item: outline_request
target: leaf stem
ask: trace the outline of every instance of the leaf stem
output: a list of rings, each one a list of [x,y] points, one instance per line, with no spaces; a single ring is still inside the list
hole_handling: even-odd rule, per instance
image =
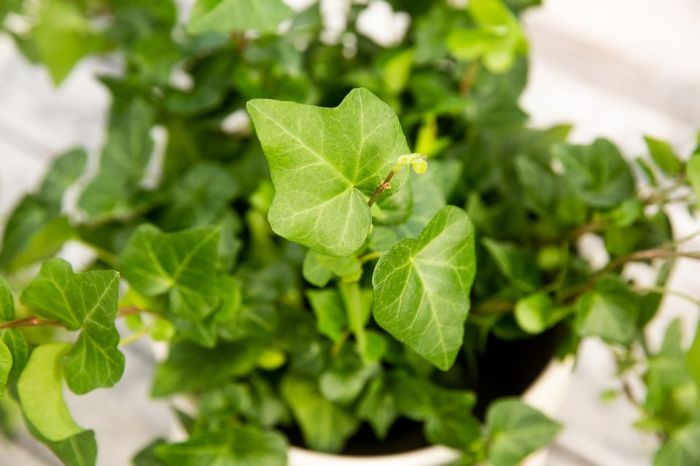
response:
[[[383,252],[371,252],[373,253],[368,253],[358,257],[359,263],[364,264],[370,261],[380,258],[383,254]]]
[[[391,188],[391,179],[395,176],[397,172],[394,167],[385,178],[375,189],[368,201],[368,206],[370,207],[378,200],[382,193]]]
[[[0,329],[6,329],[24,327],[49,326],[58,327],[64,326],[60,322],[53,320],[47,320],[34,316],[29,316],[22,318],[13,320],[0,323]]]

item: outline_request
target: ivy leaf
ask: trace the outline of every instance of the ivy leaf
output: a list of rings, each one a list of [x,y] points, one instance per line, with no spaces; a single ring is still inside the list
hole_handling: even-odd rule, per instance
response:
[[[566,316],[570,311],[566,308],[556,308],[552,299],[546,293],[535,293],[517,301],[514,314],[518,324],[522,329],[531,334],[539,334],[550,328]]]
[[[253,30],[262,33],[274,33],[281,22],[292,17],[295,12],[280,0],[198,0],[193,10],[188,29],[191,34],[200,34],[210,32],[223,32]]]
[[[66,439],[59,441],[51,441],[42,436],[32,425],[28,425],[28,429],[32,436],[47,446],[62,462],[66,466],[95,466],[97,458],[97,446],[94,430],[84,430]]]
[[[464,332],[463,325],[468,313],[470,289],[475,275],[474,232],[472,224],[464,211],[455,207],[449,206],[439,210],[417,239],[403,239],[380,258],[374,271],[373,282],[375,293],[374,317],[380,326],[442,370],[447,370],[453,363],[461,346]]]
[[[7,383],[9,384],[17,381],[23,370],[26,365],[29,353],[29,349],[27,341],[23,333],[18,329],[6,329],[4,330],[0,330],[0,339],[4,345],[10,352],[12,360],[12,364],[8,376]]]
[[[365,364],[356,352],[347,345],[346,350],[333,360],[331,367],[322,374],[319,380],[319,388],[324,398],[331,401],[346,406],[355,401],[362,391],[370,378],[376,374],[378,368],[376,364]]]
[[[471,414],[476,402],[476,397],[472,392],[441,389],[434,390],[432,414],[425,425],[426,436],[432,443],[445,445],[459,450],[468,450],[471,444],[480,437],[481,431],[480,422]]]
[[[381,441],[386,437],[390,427],[398,416],[393,394],[384,377],[377,377],[370,382],[365,392],[358,403],[357,413],[360,419],[367,421],[371,425],[374,432]]]
[[[62,387],[63,373],[62,359],[70,348],[70,344],[58,343],[38,346],[32,353],[25,369],[19,379],[17,387],[19,399],[23,414],[35,429],[45,438],[55,442],[64,440],[82,432],[82,428],[78,426],[70,414],[64,400]]]
[[[697,441],[700,437],[700,422],[695,422],[681,428],[673,432],[669,440],[658,450],[654,459],[654,466],[691,466],[700,464],[700,442]]]
[[[163,444],[155,447],[155,455],[170,466],[197,466],[206,465],[229,466],[285,466],[287,462],[287,442],[280,434],[264,431],[252,426],[235,426],[224,431],[192,438],[184,442],[173,444]]]
[[[347,316],[339,293],[335,290],[330,289],[328,290],[310,290],[306,292],[313,311],[316,316],[317,327],[320,333],[328,337],[334,342],[338,341],[347,325]]]
[[[535,259],[531,256],[530,251],[511,243],[495,241],[489,238],[484,238],[482,242],[493,259],[500,272],[514,285],[523,292],[530,292],[537,288],[540,282]]]
[[[526,456],[550,443],[560,430],[561,426],[537,410],[528,406],[517,399],[505,398],[492,403],[487,413],[486,420],[490,438],[489,461],[493,466],[514,466],[520,463]]]
[[[315,450],[327,452],[336,452],[340,451],[349,437],[353,435],[359,426],[359,421],[342,408],[327,400],[322,396],[313,380],[297,376],[288,376],[282,381],[281,390],[282,396],[291,409],[293,414],[301,428],[306,445]]]
[[[635,183],[631,169],[616,146],[611,142],[605,139],[597,139],[590,145],[559,145],[554,147],[554,154],[562,163],[565,177],[582,200],[592,207],[601,208],[612,208],[635,195]]]
[[[648,136],[644,137],[649,152],[655,164],[668,176],[677,176],[681,174],[683,170],[683,165],[678,155],[673,148],[668,142]]]
[[[0,321],[7,321],[15,319],[15,307],[14,298],[13,294],[9,285],[4,277],[0,276]]]
[[[3,339],[0,339],[0,400],[2,400],[11,372],[13,363],[12,354],[8,347],[5,343]]]
[[[343,278],[348,277],[359,278],[362,273],[362,265],[356,256],[336,257],[320,254],[310,249],[305,256],[303,267],[303,274],[305,279],[316,286],[322,287],[326,285],[334,275]]]
[[[79,199],[78,204],[91,220],[95,221],[107,218],[123,216],[133,211],[133,207],[144,200],[138,199],[139,186],[145,175],[154,145],[150,132],[155,120],[155,113],[152,107],[143,100],[138,98],[132,100],[115,104],[111,114],[107,140],[101,155],[99,171],[97,175],[86,187]]]
[[[251,372],[255,368],[257,360],[264,349],[260,342],[250,340],[241,340],[231,343],[223,343],[212,349],[207,348],[185,341],[179,342],[171,346],[170,353],[167,360],[159,366],[156,372],[151,393],[153,397],[163,397],[176,393],[192,391],[207,387],[211,388],[228,381],[233,377],[245,375]]]
[[[33,44],[42,62],[46,64],[54,84],[60,84],[69,73],[75,64],[84,56],[96,50],[98,45],[97,36],[92,35],[89,21],[78,5],[72,2],[63,0],[54,0],[47,2],[42,1],[38,21],[31,34]],[[55,53],[58,49],[62,53]]]
[[[0,267],[15,270],[53,256],[74,233],[66,216],[61,213],[62,200],[66,189],[72,185],[82,173],[85,167],[87,158],[85,151],[77,148],[60,155],[54,160],[37,193],[24,197],[14,210],[7,222],[3,236],[2,251],[0,251]]]
[[[337,108],[323,108],[289,102],[257,99],[248,102],[248,108],[269,164],[276,195],[269,211],[269,220],[274,231],[281,236],[309,247],[319,253],[334,256],[348,256],[357,250],[367,238],[371,224],[371,214],[367,202],[370,195],[391,170],[399,156],[410,152],[397,117],[391,108],[366,89],[355,89],[349,93]],[[382,195],[387,197],[397,191],[401,183],[401,177],[396,177],[392,187]]]
[[[61,259],[52,259],[44,263],[39,273],[22,294],[21,299],[24,304],[35,311],[38,316],[47,319],[58,320],[70,330],[82,330],[76,342],[66,354],[64,362],[67,382],[73,392],[80,394],[85,393],[99,387],[111,387],[120,379],[124,369],[124,355],[118,350],[119,336],[114,323],[116,317],[118,297],[119,273],[112,271],[94,271],[74,273],[69,263]]]
[[[698,200],[698,204],[700,204],[700,153],[695,153],[689,160],[687,164],[686,171],[689,182],[693,191],[695,195]]]
[[[599,281],[595,291],[583,295],[577,303],[578,311],[576,326],[578,332],[582,337],[597,336],[609,343],[630,344],[634,339],[637,333],[637,325],[639,314],[639,296],[629,290],[624,283],[613,277],[605,277]]]
[[[174,233],[163,233],[151,225],[143,225],[135,231],[125,248],[120,258],[120,267],[127,281],[137,290],[147,296],[156,296],[168,293],[172,312],[176,315],[186,319],[200,320],[213,312],[219,301],[217,274],[217,265],[220,234],[218,228],[194,228]]]

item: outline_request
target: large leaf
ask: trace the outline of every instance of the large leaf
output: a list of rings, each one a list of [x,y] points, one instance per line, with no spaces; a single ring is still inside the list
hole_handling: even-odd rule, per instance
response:
[[[59,321],[70,330],[82,330],[77,340],[65,356],[65,370],[67,383],[75,393],[86,393],[98,387],[111,387],[120,379],[124,369],[124,355],[118,350],[119,336],[114,323],[116,317],[119,281],[119,273],[112,271],[92,271],[80,273],[74,273],[69,263],[61,259],[51,259],[43,264],[40,272],[22,294],[21,301],[40,317]]]
[[[528,406],[517,399],[501,399],[492,404],[488,410],[486,422],[488,427],[490,440],[489,449],[489,461],[492,466],[514,466],[520,463],[526,456],[550,443],[560,430],[561,426],[538,411]]]
[[[285,466],[287,462],[287,444],[285,440],[280,434],[264,431],[252,426],[236,426],[217,433],[196,437],[181,443],[160,445],[155,447],[155,455],[170,466],[200,466],[204,465],[229,466]]]
[[[366,239],[371,225],[371,215],[367,202],[370,195],[393,167],[399,156],[409,152],[399,121],[391,108],[366,89],[357,89],[350,92],[337,108],[324,108],[287,102],[255,99],[249,102],[248,107],[269,164],[276,193],[268,216],[274,231],[287,239],[303,244],[320,253],[335,256],[346,256],[356,251]],[[401,177],[397,177],[393,187],[383,195],[388,197],[399,188]]]
[[[296,376],[288,376],[283,380],[281,388],[282,396],[290,407],[296,420],[301,428],[306,445],[315,450],[330,452],[340,451],[349,437],[357,430],[360,422],[344,409],[325,399],[318,390],[317,385],[313,380]]]
[[[196,228],[174,233],[163,233],[151,225],[143,225],[137,229],[129,241],[120,258],[120,267],[127,281],[137,290],[147,296],[155,296],[168,293],[172,312],[178,316],[189,319],[200,320],[210,314],[215,308],[219,301],[217,289],[217,265],[220,234],[218,228]]]
[[[404,239],[391,248],[378,262],[373,277],[375,295],[374,316],[378,323],[391,334],[441,369],[446,370],[452,365],[461,346],[464,332],[463,324],[466,319],[470,305],[469,296],[476,269],[474,249],[474,233],[472,224],[464,211],[449,205],[438,212],[417,239]]]
[[[563,165],[565,177],[582,200],[592,207],[603,208],[612,208],[635,195],[635,183],[631,169],[616,146],[606,139],[597,139],[590,145],[560,145],[555,147],[554,152]]]
[[[293,16],[293,10],[280,0],[198,0],[193,10],[188,29],[192,34],[199,34],[209,32],[223,32],[253,30],[262,33],[274,33],[281,22]]]
[[[19,380],[17,388],[20,404],[24,415],[34,428],[45,438],[51,441],[61,441],[80,433],[84,430],[78,426],[70,414],[63,398],[63,367],[61,361],[70,346],[63,343],[54,343],[37,347],[32,353],[28,363]]]

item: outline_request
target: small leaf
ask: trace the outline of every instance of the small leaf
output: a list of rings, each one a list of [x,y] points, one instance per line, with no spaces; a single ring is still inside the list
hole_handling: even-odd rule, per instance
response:
[[[345,310],[339,294],[336,290],[308,290],[307,295],[312,309],[316,317],[317,327],[320,333],[328,337],[335,343],[340,337],[347,325],[347,319]]]
[[[219,242],[219,230],[215,228],[194,228],[174,233],[162,233],[156,228],[150,225],[143,225],[135,231],[125,248],[120,259],[120,266],[128,282],[137,290],[147,296],[156,296],[168,293],[172,312],[176,315],[187,319],[200,320],[213,312],[219,301],[217,286],[217,265]]]
[[[637,333],[637,324],[639,313],[639,297],[628,289],[625,285],[613,277],[601,279],[596,290],[582,296],[577,303],[578,311],[576,326],[578,332],[582,337],[597,336],[609,343],[630,344],[634,339]]]
[[[417,239],[403,239],[380,258],[374,271],[373,282],[375,293],[374,315],[377,323],[399,340],[441,369],[446,370],[452,365],[461,346],[464,332],[463,325],[469,310],[470,289],[475,275],[474,232],[471,222],[463,210],[449,206],[442,209],[436,214]]]
[[[555,308],[552,300],[547,294],[541,293],[537,293],[528,296],[517,301],[515,308],[515,318],[521,328],[527,332],[533,334],[537,334],[542,332],[551,327],[565,317],[570,311],[565,308]]]
[[[614,207],[633,197],[635,193],[635,183],[631,169],[616,146],[606,139],[597,139],[590,145],[559,145],[554,148],[554,154],[561,162],[564,168],[564,176],[584,202],[595,208],[609,208]]]
[[[294,12],[284,3],[280,0],[198,0],[194,7],[188,28],[189,33],[200,34],[210,32],[224,32],[254,30],[261,33],[274,33],[281,22],[292,17]]]
[[[65,440],[84,431],[76,423],[70,414],[63,398],[63,370],[61,360],[71,346],[63,343],[54,343],[40,346],[33,351],[26,367],[19,379],[17,387],[20,404],[25,417],[40,434],[47,439],[55,442]]]
[[[4,277],[0,276],[0,321],[7,321],[15,319],[15,308],[14,297],[9,285]]]
[[[367,389],[358,404],[357,413],[359,418],[370,423],[374,432],[381,441],[385,438],[390,428],[398,416],[393,395],[387,383],[383,377],[378,377],[369,382]]]
[[[124,355],[118,350],[119,336],[114,323],[117,310],[119,279],[119,273],[112,271],[94,271],[74,273],[69,263],[61,259],[51,259],[43,264],[40,272],[22,294],[21,301],[40,317],[59,321],[70,330],[83,329],[76,342],[65,356],[65,367],[66,379],[72,391],[79,394],[86,393],[98,387],[111,387],[120,379],[124,369]]]
[[[371,224],[371,213],[367,203],[370,195],[391,170],[399,156],[409,152],[399,121],[391,108],[366,89],[357,89],[350,92],[337,108],[324,108],[287,102],[257,99],[248,102],[248,108],[269,164],[276,195],[268,214],[273,231],[286,238],[307,246],[320,253],[335,256],[348,256],[357,250],[368,236]],[[382,195],[389,196],[398,190],[402,176],[396,176],[390,189]]]
[[[362,265],[356,256],[336,257],[320,254],[310,249],[306,255],[304,260],[303,269],[304,278],[311,283],[317,286],[322,287],[326,285],[334,275],[342,278],[351,277],[359,279],[362,272]]]
[[[526,292],[534,291],[538,286],[540,281],[535,259],[531,255],[529,251],[514,244],[510,243],[496,241],[489,238],[484,238],[482,242],[493,259],[501,273],[520,290]]]
[[[211,434],[194,437],[184,442],[172,444],[162,444],[155,447],[155,454],[169,466],[200,466],[205,465],[228,466],[285,466],[287,462],[287,444],[284,438],[280,434],[264,431],[252,426],[235,426],[224,431]]]
[[[233,377],[242,376],[248,374],[255,369],[257,361],[264,349],[259,342],[248,340],[242,340],[231,343],[223,343],[211,350],[186,341],[176,343],[171,346],[168,359],[157,368],[151,393],[155,397],[162,397],[177,393],[195,391],[205,387],[212,388],[227,382]]]
[[[30,423],[27,428],[33,436],[48,447],[62,461],[65,466],[95,466],[97,457],[97,447],[94,430],[84,430],[70,437],[60,441],[52,441],[45,438]]]
[[[646,135],[644,138],[650,154],[656,165],[668,176],[677,176],[681,174],[683,170],[683,165],[678,155],[669,143]]]
[[[8,381],[12,368],[13,363],[12,354],[10,350],[5,343],[3,339],[0,339],[0,400],[2,400]]]
[[[468,450],[473,442],[481,437],[481,427],[479,421],[471,414],[476,402],[475,394],[466,391],[448,390],[440,388],[434,390],[432,414],[425,425],[426,437],[433,443],[445,445],[460,450]]]
[[[12,364],[10,372],[8,376],[8,383],[13,383],[17,381],[25,367],[29,356],[29,349],[27,341],[23,333],[18,329],[6,329],[4,330],[0,330],[0,339],[9,351],[12,358]]]
[[[697,199],[697,203],[700,204],[700,152],[693,155],[688,161],[686,170],[688,179],[690,183],[692,189]]]
[[[333,360],[331,367],[322,374],[319,380],[319,387],[323,397],[332,402],[338,403],[346,406],[355,401],[365,387],[368,381],[376,372],[378,368],[376,364],[364,364],[360,357],[346,345],[346,350]]]
[[[346,411],[333,403],[327,400],[322,396],[313,380],[295,376],[288,376],[282,381],[281,390],[283,398],[290,407],[295,418],[301,428],[306,445],[315,450],[327,452],[337,452],[342,449],[347,439],[354,434],[359,426],[359,421]]]
[[[700,422],[695,422],[679,429],[674,432],[666,443],[658,450],[654,459],[654,466],[694,466],[700,463],[700,432]]]
[[[505,398],[492,403],[486,415],[486,421],[490,437],[489,461],[492,466],[514,466],[520,463],[526,456],[550,443],[560,430],[561,426],[538,411],[528,406],[517,399],[511,399]]]

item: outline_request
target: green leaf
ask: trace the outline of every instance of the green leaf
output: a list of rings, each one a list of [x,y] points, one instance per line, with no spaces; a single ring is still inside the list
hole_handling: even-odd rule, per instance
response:
[[[0,276],[0,321],[7,321],[15,319],[15,307],[14,298],[13,294],[9,285],[4,277]]]
[[[654,466],[694,466],[700,463],[700,432],[700,423],[696,422],[688,425],[674,432],[669,439],[657,452],[654,459]]]
[[[97,457],[97,447],[94,430],[84,430],[68,438],[58,441],[52,441],[47,439],[30,424],[28,424],[28,429],[34,438],[45,444],[48,448],[52,450],[65,466],[95,466]]]
[[[0,400],[2,400],[11,372],[13,363],[12,354],[10,350],[5,343],[3,339],[0,339]]]
[[[242,340],[231,343],[223,343],[212,349],[205,348],[186,341],[178,342],[171,346],[168,359],[157,368],[151,393],[155,397],[162,397],[177,393],[195,391],[204,388],[212,388],[227,382],[232,378],[249,374],[256,366],[257,360],[264,348],[259,342],[252,340]]]
[[[433,443],[445,445],[456,449],[467,450],[475,440],[480,439],[481,429],[479,421],[471,414],[476,402],[476,398],[473,392],[441,389],[434,390],[432,412],[425,426],[426,437]]]
[[[535,259],[531,256],[529,251],[512,243],[501,242],[493,240],[489,238],[484,238],[482,242],[490,254],[501,273],[520,290],[526,292],[534,291],[539,285],[540,281]]]
[[[375,269],[373,279],[375,294],[374,316],[378,324],[399,340],[441,369],[446,370],[452,365],[461,346],[464,332],[463,325],[468,313],[470,290],[475,274],[474,233],[472,224],[464,211],[448,205],[436,214],[417,239],[403,239],[380,258]]]
[[[32,353],[28,363],[19,379],[17,387],[20,404],[25,417],[38,432],[48,440],[56,442],[65,440],[84,431],[76,423],[70,414],[63,398],[63,369],[61,361],[71,346],[63,343],[53,343],[37,347]]]
[[[635,183],[631,169],[616,146],[611,142],[605,139],[597,139],[590,145],[559,145],[554,147],[554,154],[562,163],[566,179],[581,198],[589,205],[596,208],[609,208],[614,207],[635,196]]]
[[[700,323],[698,323],[694,338],[692,343],[686,354],[686,363],[698,387],[699,394],[700,396]]]
[[[12,364],[10,372],[8,376],[8,383],[12,383],[18,380],[27,363],[29,352],[28,344],[22,332],[18,329],[8,329],[4,330],[0,330],[0,339],[11,354],[12,360]]]
[[[76,3],[63,0],[53,0],[46,2],[42,2],[37,25],[32,29],[31,37],[37,53],[48,69],[55,84],[61,83],[78,61],[86,55],[96,50],[98,44],[91,32],[91,26],[85,14]],[[55,52],[60,49],[60,53]]]
[[[320,253],[333,256],[348,256],[357,250],[368,236],[371,224],[371,214],[367,202],[370,195],[392,169],[399,156],[410,153],[398,120],[391,108],[366,89],[357,89],[350,92],[337,108],[324,108],[287,102],[255,99],[248,103],[248,108],[269,164],[276,195],[268,214],[273,231],[286,238],[302,244]],[[396,177],[391,187],[382,196],[389,196],[400,188],[401,177]]]
[[[120,268],[128,282],[137,290],[147,296],[156,296],[168,293],[170,308],[175,315],[188,319],[200,320],[213,312],[219,301],[217,286],[217,265],[220,234],[218,228],[194,228],[174,233],[163,233],[151,225],[142,225],[134,233],[125,248],[120,258]]]
[[[347,325],[347,319],[345,310],[339,294],[336,290],[309,290],[306,294],[312,309],[316,317],[317,327],[320,333],[328,337],[334,342],[338,341]]]
[[[342,408],[327,400],[322,396],[313,380],[297,376],[288,376],[282,381],[281,390],[283,398],[290,407],[295,418],[301,428],[306,445],[315,450],[327,452],[337,452],[342,449],[347,439],[354,434],[359,426],[359,421]]]
[[[59,321],[70,330],[83,329],[76,342],[66,354],[64,363],[66,379],[72,391],[79,394],[86,393],[98,387],[111,387],[120,379],[124,369],[124,355],[118,350],[119,336],[114,323],[117,310],[119,279],[119,273],[112,271],[94,271],[74,273],[69,263],[61,259],[51,259],[43,264],[40,272],[22,294],[21,301],[40,317]]]
[[[141,182],[145,176],[148,163],[151,157],[154,145],[150,132],[155,120],[155,113],[152,107],[142,99],[138,98],[125,102],[119,102],[113,106],[106,143],[101,155],[98,175],[86,186],[79,199],[78,206],[94,221],[131,214],[137,204],[142,201],[138,197]]]
[[[2,250],[0,254],[0,266],[15,270],[50,257],[57,253],[67,240],[73,236],[73,231],[67,218],[61,212],[62,202],[66,189],[72,185],[82,173],[85,167],[87,156],[83,150],[74,149],[60,155],[55,159],[36,194],[28,195],[17,205],[7,222],[3,236]]]
[[[378,377],[371,380],[365,392],[358,402],[357,414],[360,419],[367,421],[371,425],[374,432],[381,441],[387,436],[389,429],[398,416],[393,394],[389,386],[384,377]]]
[[[305,256],[303,267],[303,274],[305,279],[310,283],[320,287],[324,287],[334,275],[342,278],[347,277],[360,278],[362,271],[362,265],[356,256],[336,257],[320,254],[310,249]]]
[[[189,33],[200,34],[210,32],[223,32],[253,30],[262,33],[275,33],[281,22],[292,17],[294,13],[287,5],[280,0],[198,0],[194,7],[188,28]]]
[[[689,182],[694,193],[697,199],[697,203],[700,204],[700,153],[696,153],[688,160],[686,171]]]
[[[228,466],[285,466],[287,462],[287,444],[284,438],[280,434],[264,431],[252,426],[235,426],[224,431],[192,438],[184,442],[172,444],[163,444],[155,447],[156,456],[170,466],[200,466],[205,465]]]
[[[683,165],[678,155],[669,143],[646,135],[644,138],[650,154],[655,164],[668,176],[679,176],[683,171]]]
[[[570,311],[566,308],[555,308],[552,300],[547,294],[541,293],[535,293],[517,301],[515,308],[515,317],[520,327],[527,332],[533,334],[537,334],[542,332],[551,327],[565,317]]]
[[[630,291],[626,285],[613,277],[608,277],[600,280],[595,291],[583,295],[577,303],[578,313],[576,327],[581,337],[596,336],[609,343],[616,343],[627,345],[633,341],[637,334],[637,325],[639,314],[639,296]]]
[[[345,350],[333,360],[331,367],[322,374],[319,380],[319,386],[321,393],[325,399],[346,406],[355,401],[362,391],[370,378],[377,372],[378,366],[375,364],[365,364],[355,351],[348,346],[344,346]]]
[[[526,456],[550,443],[560,430],[561,426],[538,411],[528,406],[517,399],[511,399],[505,398],[492,403],[486,415],[486,421],[489,432],[490,443],[489,447],[489,462],[494,466],[514,466],[520,463]]]

